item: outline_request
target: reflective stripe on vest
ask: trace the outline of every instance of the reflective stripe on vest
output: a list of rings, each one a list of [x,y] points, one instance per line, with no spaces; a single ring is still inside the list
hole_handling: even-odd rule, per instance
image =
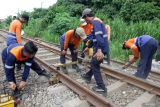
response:
[[[103,38],[107,38],[107,37],[106,33],[104,36],[103,34]],[[93,38],[93,42],[96,42],[98,40],[94,39]]]

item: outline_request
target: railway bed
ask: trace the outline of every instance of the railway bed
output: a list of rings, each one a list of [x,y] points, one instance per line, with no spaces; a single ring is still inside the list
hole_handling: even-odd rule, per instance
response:
[[[159,102],[160,96],[159,98],[160,91],[160,87],[156,86],[157,85],[152,85],[146,81],[133,77],[130,75],[124,73],[119,74],[119,76],[116,76],[112,73],[111,74],[109,70],[112,70],[104,64],[102,66],[102,73],[104,81],[107,86],[108,90],[106,97],[102,96],[103,95],[98,95],[92,91],[91,90],[87,91],[94,94],[99,98],[104,101],[107,102],[105,106],[104,107],[118,106],[123,107],[135,107],[136,104],[140,105],[138,107],[146,106],[147,107],[148,105],[152,105],[156,107],[160,106]],[[95,86],[95,82],[93,78],[92,80],[93,81],[89,84],[84,81],[80,75],[88,71],[88,69],[89,69],[87,64],[79,64],[81,71],[79,72],[76,71],[69,66],[67,67],[68,69],[69,74],[67,75],[60,71],[57,72],[55,65],[58,63],[59,63],[59,50],[57,47],[55,48],[52,46],[51,48],[50,44],[48,44],[38,40],[31,40],[33,41],[39,46],[39,50],[36,56],[36,60],[42,65],[49,71],[54,68],[55,72],[54,74],[58,74],[60,77],[60,81],[68,87],[72,89],[74,91],[75,95],[76,96],[80,95],[80,98],[83,99],[87,100],[88,102],[98,107],[97,105],[89,99],[87,99],[88,95],[84,95],[84,93],[82,93],[80,94],[77,90],[73,89],[73,87],[66,83],[65,82],[61,77],[63,75],[69,79],[73,80],[77,83],[82,87],[86,89],[91,89],[94,84]],[[141,87],[138,85],[132,84],[130,80],[136,80],[146,85],[142,87]],[[67,56],[67,60],[69,63],[70,59],[69,55],[67,55]],[[149,88],[145,90],[145,86]],[[3,32],[4,34],[4,31],[1,31],[0,33]],[[116,72],[117,71],[113,71],[111,72]],[[99,107],[103,107],[104,106],[99,106]],[[33,98],[32,102],[34,100]],[[96,101],[95,98],[94,101]],[[143,99],[143,101],[140,100]],[[122,78],[119,77],[121,76]],[[133,79],[128,79],[131,78]]]

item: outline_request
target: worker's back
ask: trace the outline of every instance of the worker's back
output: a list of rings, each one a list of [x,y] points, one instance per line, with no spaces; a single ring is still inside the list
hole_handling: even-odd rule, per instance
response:
[[[9,30],[9,32],[15,33],[16,35],[17,29],[21,29],[22,27],[22,23],[18,20],[13,20],[10,25]]]

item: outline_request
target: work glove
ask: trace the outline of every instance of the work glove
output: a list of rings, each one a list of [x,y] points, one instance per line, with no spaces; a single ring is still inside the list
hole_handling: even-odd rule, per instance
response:
[[[26,86],[26,82],[25,81],[21,81],[18,87],[20,90],[24,90],[25,86]]]
[[[130,61],[128,61],[122,68],[122,69],[126,69],[127,68],[131,65]]]
[[[17,87],[15,83],[13,82],[9,82],[10,86],[10,88],[14,91],[16,88]]]
[[[66,49],[65,51],[64,49],[61,53],[62,55],[66,55],[67,53]]]
[[[103,59],[104,55],[101,50],[102,49],[98,49],[98,50],[94,56],[95,57],[96,57],[98,61],[101,61]]]

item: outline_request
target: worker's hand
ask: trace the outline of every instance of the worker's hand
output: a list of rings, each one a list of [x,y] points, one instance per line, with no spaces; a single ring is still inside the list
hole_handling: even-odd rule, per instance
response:
[[[129,62],[125,64],[122,68],[123,69],[129,68],[128,67],[132,64]]]
[[[14,91],[16,88],[16,84],[13,82],[9,82],[10,86],[10,88]]]
[[[83,42],[87,42],[88,40],[87,39],[83,39]]]
[[[89,52],[89,48],[87,47],[86,47],[83,52],[83,53],[87,54]]]
[[[18,87],[20,90],[24,90],[25,86],[26,86],[26,82],[25,81],[21,81]]]
[[[102,49],[98,49],[97,53],[93,56],[96,57],[98,61],[102,60],[104,56],[104,55],[101,50]]]
[[[64,55],[68,54],[67,53],[66,49],[65,51],[64,49],[61,54]]]

